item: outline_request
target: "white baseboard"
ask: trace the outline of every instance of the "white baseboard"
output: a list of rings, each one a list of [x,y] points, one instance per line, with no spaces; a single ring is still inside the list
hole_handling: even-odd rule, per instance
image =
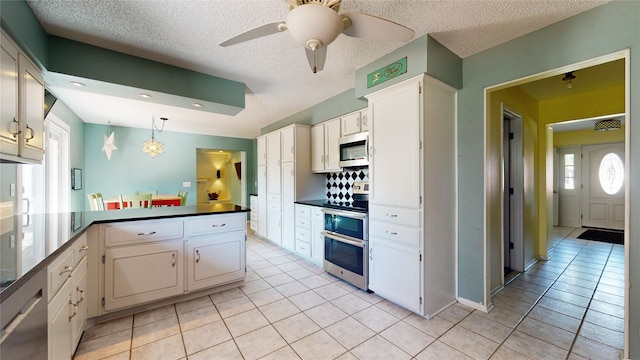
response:
[[[483,312],[487,313],[492,310],[494,306],[492,302],[487,305],[475,302],[464,298],[458,297],[458,302],[463,305],[470,307]]]

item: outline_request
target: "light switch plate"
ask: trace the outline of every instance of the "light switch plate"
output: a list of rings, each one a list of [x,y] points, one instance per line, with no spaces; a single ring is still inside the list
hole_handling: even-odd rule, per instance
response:
[[[12,197],[16,196],[16,184],[10,184],[10,196]]]
[[[186,188],[190,188],[191,186],[191,182],[183,182],[182,185],[182,187]]]

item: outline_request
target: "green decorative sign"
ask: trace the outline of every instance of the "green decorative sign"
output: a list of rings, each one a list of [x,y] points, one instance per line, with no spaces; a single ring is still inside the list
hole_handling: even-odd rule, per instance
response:
[[[367,75],[367,88],[370,88],[391,79],[407,72],[407,59],[406,57],[397,61],[375,71]]]

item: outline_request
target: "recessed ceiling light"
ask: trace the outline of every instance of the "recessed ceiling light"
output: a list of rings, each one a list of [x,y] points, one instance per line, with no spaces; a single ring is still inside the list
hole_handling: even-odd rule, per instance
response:
[[[151,98],[151,95],[145,93],[141,93],[139,96],[143,98],[147,99]]]
[[[84,84],[79,82],[73,81],[71,81],[70,84],[71,84],[78,87],[83,87],[86,85]]]
[[[203,107],[203,105],[199,103],[192,103],[192,106],[199,108]]]

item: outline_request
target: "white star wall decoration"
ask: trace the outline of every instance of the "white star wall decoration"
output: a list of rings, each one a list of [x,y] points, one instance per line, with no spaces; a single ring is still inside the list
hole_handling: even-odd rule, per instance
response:
[[[113,131],[109,136],[105,135],[103,135],[104,139],[104,143],[102,149],[106,154],[108,160],[110,160],[112,156],[112,152],[118,148],[115,145],[115,136]]]

